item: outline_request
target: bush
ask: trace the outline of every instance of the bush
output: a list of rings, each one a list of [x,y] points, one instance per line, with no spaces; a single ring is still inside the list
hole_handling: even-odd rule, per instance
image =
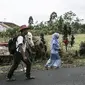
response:
[[[81,42],[80,45],[79,52],[80,56],[83,55],[85,55],[85,41],[83,42]]]

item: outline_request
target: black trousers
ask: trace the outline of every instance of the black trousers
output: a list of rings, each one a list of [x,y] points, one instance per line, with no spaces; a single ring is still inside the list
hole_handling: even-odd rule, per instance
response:
[[[9,72],[8,73],[7,77],[10,78],[12,77],[14,72],[17,68],[21,61],[22,60],[26,65],[26,77],[30,77],[31,65],[31,61],[30,63],[29,59],[25,60],[23,58],[21,54],[22,53],[17,52],[14,54],[14,58],[13,61],[14,61],[12,66]]]

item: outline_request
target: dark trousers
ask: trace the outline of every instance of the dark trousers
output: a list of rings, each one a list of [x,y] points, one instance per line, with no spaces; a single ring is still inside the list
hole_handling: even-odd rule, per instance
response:
[[[21,54],[22,53],[16,52],[14,55],[14,60],[12,61],[14,61],[12,66],[9,72],[8,73],[7,77],[10,78],[12,77],[14,72],[17,68],[21,61],[22,60],[26,65],[26,77],[30,77],[31,64],[32,63],[28,60],[30,59],[24,60],[23,58]]]

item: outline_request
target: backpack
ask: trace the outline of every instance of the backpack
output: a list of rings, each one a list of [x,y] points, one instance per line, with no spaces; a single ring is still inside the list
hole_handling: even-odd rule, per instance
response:
[[[19,36],[15,36],[17,37],[12,38],[8,41],[8,49],[10,54],[14,54],[16,51],[16,44],[17,38]]]

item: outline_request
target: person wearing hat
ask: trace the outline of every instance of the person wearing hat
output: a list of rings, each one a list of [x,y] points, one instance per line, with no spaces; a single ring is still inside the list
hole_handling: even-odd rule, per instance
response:
[[[7,77],[7,81],[11,81],[10,80],[14,81],[15,79],[14,77],[13,79],[13,74],[14,72],[17,68],[20,63],[21,59],[26,65],[26,79],[33,79],[35,78],[30,76],[31,67],[31,63],[28,57],[30,56],[28,55],[27,57],[26,52],[27,54],[26,47],[26,43],[25,36],[28,32],[28,28],[30,28],[25,25],[22,25],[20,28],[21,36],[20,34],[17,38],[16,45],[16,52],[14,54],[14,62],[11,68],[8,73]]]
[[[49,67],[59,68],[61,64],[61,60],[59,54],[60,47],[59,44],[59,39],[58,41],[59,37],[59,33],[54,33],[52,36],[51,46],[51,50],[50,57],[45,66],[46,69],[51,68]]]

